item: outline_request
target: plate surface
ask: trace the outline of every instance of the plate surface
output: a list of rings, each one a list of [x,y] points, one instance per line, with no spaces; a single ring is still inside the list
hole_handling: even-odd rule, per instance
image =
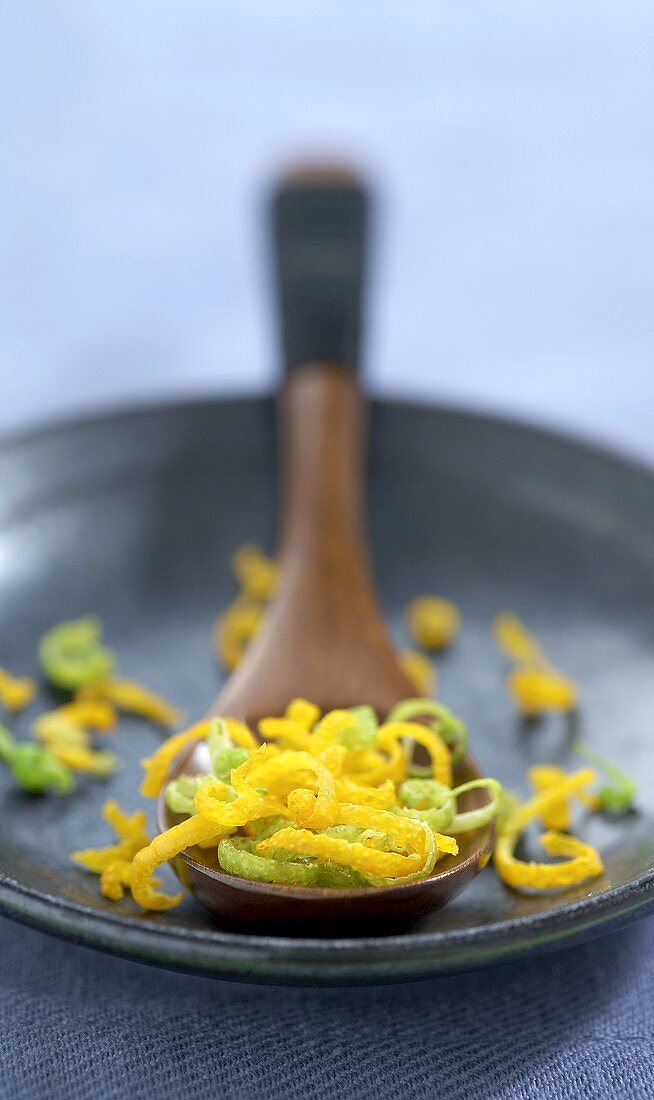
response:
[[[489,772],[524,793],[524,771],[533,761],[571,762],[570,742],[577,733],[625,767],[640,783],[639,812],[614,822],[596,818],[583,833],[603,847],[607,875],[576,891],[550,898],[521,897],[504,888],[489,868],[451,905],[401,936],[380,936],[369,926],[355,939],[306,939],[243,935],[221,928],[191,898],[171,913],[137,915],[130,901],[114,905],[98,896],[96,878],[73,867],[67,857],[74,847],[108,842],[98,811],[108,795],[130,808],[137,803],[138,761],[158,743],[153,728],[125,721],[115,738],[123,770],[107,783],[82,785],[70,799],[34,799],[13,791],[4,774],[0,778],[0,911],[19,920],[92,946],[160,965],[251,981],[336,983],[390,981],[474,968],[586,939],[654,908],[654,478],[647,470],[587,446],[513,423],[433,408],[376,403],[372,413],[370,475],[371,530],[379,591],[397,640],[402,639],[401,608],[415,594],[432,591],[454,599],[465,621],[460,640],[439,663],[439,695],[469,722],[474,755]],[[101,615],[123,672],[161,690],[196,719],[220,687],[210,641],[213,617],[235,594],[228,563],[235,545],[252,539],[274,546],[276,500],[273,404],[266,400],[238,400],[146,409],[53,428],[7,443],[0,449],[0,663],[22,673],[36,672],[35,640],[52,622],[92,611]],[[575,721],[554,717],[533,726],[520,726],[503,691],[504,665],[489,635],[494,613],[513,609],[532,627],[553,661],[582,684],[582,707]],[[37,704],[14,727],[25,732]]]

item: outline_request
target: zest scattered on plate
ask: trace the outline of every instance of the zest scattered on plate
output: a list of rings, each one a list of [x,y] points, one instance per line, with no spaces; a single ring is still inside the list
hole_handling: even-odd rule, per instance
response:
[[[168,807],[181,821],[150,840],[145,811],[126,813],[111,799],[102,814],[116,835],[114,844],[73,853],[74,861],[100,876],[101,894],[117,902],[127,890],[143,909],[166,909],[179,903],[184,894],[168,895],[155,877],[157,869],[190,846],[215,847],[219,865],[228,873],[251,880],[303,887],[368,888],[418,880],[431,875],[439,860],[457,855],[459,836],[494,822],[494,866],[502,881],[515,890],[539,891],[570,888],[604,872],[597,850],[571,833],[574,805],[586,812],[624,813],[632,807],[636,787],[629,778],[580,742],[574,747],[591,765],[572,772],[544,763],[527,772],[533,795],[523,803],[492,777],[457,785],[453,776],[467,746],[467,727],[441,703],[424,695],[436,682],[432,654],[453,642],[460,628],[460,615],[453,603],[435,596],[420,596],[408,606],[404,621],[414,647],[398,654],[421,696],[401,703],[382,720],[368,704],[323,714],[307,699],[291,700],[284,715],[264,718],[255,732],[229,716],[200,723],[170,737],[144,764],[141,794],[156,799],[164,787]],[[116,656],[102,644],[101,623],[91,616],[51,628],[39,642],[40,664],[49,682],[70,696],[64,704],[37,717],[32,724],[32,740],[19,742],[0,724],[0,757],[18,785],[30,793],[72,793],[77,772],[102,780],[115,771],[118,757],[92,742],[116,729],[119,708],[175,729],[182,722],[179,710],[139,683],[115,677]],[[498,646],[513,665],[507,679],[508,694],[520,714],[530,720],[548,710],[565,712],[577,706],[578,686],[549,663],[542,650],[514,615],[498,615],[493,627]],[[258,629],[278,582],[277,564],[254,545],[243,546],[235,555],[234,570],[242,592],[217,622],[214,636],[218,655],[228,669],[235,668]],[[188,744],[205,739],[212,767],[208,776],[183,775],[165,786],[172,762]],[[0,705],[14,713],[33,703],[38,684],[0,668]],[[522,860],[516,853],[521,838],[534,821],[545,829],[538,841],[552,861]],[[461,809],[459,799],[474,788],[486,791],[486,802],[478,809]],[[597,769],[606,780],[597,786]]]
[[[322,714],[307,699],[292,700],[284,716],[265,718],[259,724],[259,741],[244,723],[230,718],[208,720],[168,739],[144,764],[141,794],[155,799],[164,788],[168,808],[184,819],[146,844],[140,818],[134,818],[133,833],[126,835],[123,817],[117,845],[74,853],[75,861],[101,875],[101,889],[107,897],[119,897],[128,886],[135,901],[144,909],[166,909],[179,903],[184,895],[163,893],[154,876],[159,867],[193,845],[216,848],[219,865],[230,874],[256,881],[308,887],[358,888],[393,885],[430,876],[440,858],[458,854],[458,836],[496,821],[494,865],[503,882],[515,889],[542,890],[568,888],[603,873],[602,859],[594,847],[569,834],[573,800],[594,811],[602,805],[591,789],[598,776],[589,766],[570,774],[549,764],[531,768],[529,775],[535,794],[524,803],[505,793],[497,779],[485,778],[454,786],[453,767],[465,751],[467,737],[464,725],[437,701],[417,698],[400,703],[380,725],[373,709],[367,705]],[[184,747],[199,740],[206,740],[212,767],[208,775],[183,775],[165,785],[171,764]],[[516,844],[532,821],[540,821],[546,830],[539,841],[549,856],[561,857],[559,862],[524,861],[516,855]],[[475,788],[487,791],[487,803],[478,809],[460,810],[458,798]],[[413,753],[420,745],[431,761],[417,766]],[[105,815],[112,822],[117,810],[109,803]]]
[[[96,746],[93,742],[94,734],[105,738],[118,727],[119,709],[174,729],[183,721],[183,714],[159,695],[141,684],[114,676],[115,655],[102,645],[102,627],[97,617],[88,617],[58,624],[42,636],[38,649],[41,667],[48,683],[70,696],[65,703],[36,717],[31,724],[32,740],[19,742],[0,722],[0,762],[7,767],[17,785],[30,793],[40,794],[50,791],[69,795],[76,787],[75,773],[84,773],[94,779],[105,779],[117,770],[118,759],[114,752]],[[17,677],[0,668],[0,705],[14,714],[32,704],[38,692],[38,682],[30,677]]]

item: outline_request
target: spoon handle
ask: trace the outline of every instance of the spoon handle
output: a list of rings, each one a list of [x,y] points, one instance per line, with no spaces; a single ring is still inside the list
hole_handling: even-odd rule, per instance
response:
[[[411,690],[396,662],[375,597],[366,526],[365,461],[366,415],[358,375],[368,198],[361,183],[349,174],[323,171],[296,175],[284,183],[275,197],[274,222],[286,376],[279,403],[282,469],[281,581],[277,599],[268,617],[269,637],[277,647],[275,656],[293,654],[293,662],[279,660],[275,671],[279,683],[293,681],[293,687],[327,708],[372,698],[384,713]],[[267,639],[262,638],[259,653],[263,653]]]
[[[357,384],[363,291],[365,239],[368,200],[361,181],[347,171],[324,167],[300,170],[284,180],[274,196],[273,213],[274,240],[286,379],[282,392],[280,416],[285,510],[281,548],[302,551],[304,563],[323,573],[334,565],[325,561],[324,546],[339,544],[339,559],[357,560],[356,578],[367,565],[362,559],[363,473],[363,401]]]
[[[279,585],[262,626],[211,711],[255,721],[263,716],[283,714],[290,700],[301,695],[312,700],[324,711],[367,701],[384,714],[400,699],[411,695],[411,686],[397,664],[377,603],[372,582],[365,516],[365,406],[358,379],[367,199],[360,181],[345,173],[324,170],[300,173],[286,179],[275,195],[273,213],[275,253],[284,345],[285,380],[280,394],[279,423],[282,476],[281,570]]]
[[[359,362],[365,255],[365,238],[369,201],[362,183],[351,173],[335,168],[314,168],[297,172],[285,179],[275,194],[273,204],[273,227],[282,334],[284,366],[287,372],[309,363],[333,363],[356,373]]]

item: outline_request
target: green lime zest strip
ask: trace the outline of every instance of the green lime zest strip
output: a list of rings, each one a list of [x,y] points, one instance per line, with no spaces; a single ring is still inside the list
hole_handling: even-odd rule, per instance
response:
[[[268,838],[281,829],[287,827],[297,827],[294,822],[288,820],[281,816],[273,816],[253,820],[248,823],[248,828],[255,832],[257,842]]]
[[[490,778],[483,778],[469,782],[451,790],[455,799],[468,791],[476,789],[488,790],[491,795],[490,801],[485,805],[477,809],[455,814],[447,830],[451,835],[456,835],[476,829],[486,825],[496,816],[503,786],[496,779]]]
[[[333,863],[329,861],[320,861],[317,865],[319,869],[318,885],[322,887],[339,888],[361,888],[369,885],[365,878],[353,868]]]
[[[286,828],[296,829],[301,828],[294,822],[279,815],[260,819],[249,824],[249,827],[255,826],[256,834],[254,839],[240,837],[236,838],[239,844],[243,841],[251,847],[247,849],[254,852],[257,843],[272,836],[281,829]],[[303,857],[281,848],[272,850],[270,858],[279,863],[294,862],[304,863],[309,859],[313,862],[312,857]]]
[[[448,832],[456,811],[456,800],[451,789],[435,780],[415,778],[404,781],[400,786],[398,793],[403,806],[393,809],[396,814],[427,823],[434,832]]]
[[[28,743],[16,743],[7,729],[0,725],[0,760],[6,764],[16,783],[23,789],[31,793],[42,793],[51,790],[61,793],[70,793],[75,787],[72,771],[57,759],[51,749],[46,746]]]
[[[338,739],[339,743],[350,749],[367,748],[375,745],[378,726],[377,714],[372,706],[365,704],[348,708],[355,719],[355,725],[341,733]]]
[[[421,809],[440,808],[452,795],[451,789],[437,780],[431,779],[412,778],[404,781],[399,787],[398,794],[402,805],[412,809]]]
[[[215,777],[226,783],[230,783],[232,770],[244,762],[248,757],[248,751],[244,748],[234,746],[225,722],[218,718],[212,720],[207,740],[212,772]]]
[[[253,851],[254,844],[246,838],[221,839],[218,848],[218,861],[223,870],[239,877],[261,882],[303,886],[315,886],[319,884],[320,866],[315,863],[303,863],[281,862],[276,859],[260,856]]]
[[[7,764],[9,763],[15,747],[15,743],[9,731],[4,725],[0,724],[0,762]]]
[[[239,747],[234,747],[217,754],[214,759],[213,771],[216,777],[226,783],[230,783],[232,770],[241,765],[248,757],[248,752],[245,748]]]
[[[438,853],[434,832],[427,822],[418,815],[430,811],[413,811],[400,809],[395,812],[408,814],[421,823],[426,835],[427,845],[427,854],[424,868],[420,871],[401,877],[381,877],[368,873],[364,875],[367,885],[381,886],[394,885],[399,885],[425,879],[430,875],[434,867]]]
[[[102,626],[98,617],[88,616],[77,620],[61,623],[48,630],[41,638],[38,649],[41,666],[47,678],[55,686],[70,692],[109,677],[115,668],[115,655],[101,644]]]
[[[206,779],[204,775],[182,775],[168,784],[166,790],[166,805],[171,812],[178,814],[192,815],[197,813],[194,804],[194,798],[199,788]]]
[[[441,736],[451,750],[453,764],[458,763],[464,755],[467,747],[468,733],[466,725],[446,707],[438,701],[427,698],[415,698],[402,701],[392,709],[387,717],[386,722],[407,721],[427,715],[435,717],[438,721],[431,723],[431,728]],[[417,777],[431,775],[431,766],[414,764],[410,755],[413,749],[409,739],[405,739],[405,749],[409,763],[409,774]]]
[[[637,785],[623,772],[589,747],[583,742],[577,739],[572,746],[572,750],[578,755],[586,759],[604,773],[609,782],[603,786],[596,792],[601,808],[609,812],[617,814],[625,813],[631,809],[637,790]]]
[[[454,817],[455,807],[454,797],[450,797],[440,808],[414,809],[403,807],[397,807],[392,811],[397,815],[411,818],[415,820],[427,823],[433,832],[447,833],[451,832],[451,823]]]
[[[349,843],[353,843],[358,841],[363,831],[361,827],[352,825],[338,825],[331,826],[319,831],[330,837],[347,841]]]
[[[207,737],[207,744],[209,751],[212,764],[213,764],[214,755],[219,754],[225,750],[234,747],[233,742],[228,732],[227,725],[225,721],[219,718],[213,718],[210,724],[210,728]]]
[[[389,838],[383,833],[374,829],[363,829],[359,826],[347,825],[338,825],[319,830],[317,831],[331,837],[347,841],[349,843],[359,843],[367,845],[374,848],[386,848],[389,844]]]

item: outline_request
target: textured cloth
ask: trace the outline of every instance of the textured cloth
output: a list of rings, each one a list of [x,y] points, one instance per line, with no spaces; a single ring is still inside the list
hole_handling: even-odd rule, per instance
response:
[[[456,977],[400,986],[335,990],[249,987],[155,970],[52,939],[0,920],[0,1097],[4,1100],[187,1100],[225,1098],[268,1100],[327,1100],[353,1097],[467,1100],[578,1098],[604,1100],[654,1097],[654,918],[607,938],[538,960]]]

